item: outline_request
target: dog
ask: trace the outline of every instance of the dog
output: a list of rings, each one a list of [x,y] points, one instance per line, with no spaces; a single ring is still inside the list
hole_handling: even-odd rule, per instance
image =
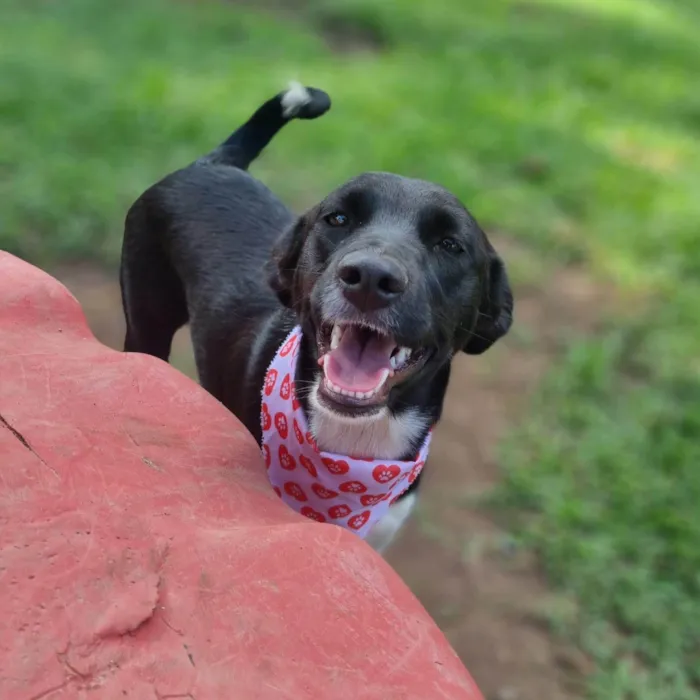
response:
[[[200,384],[235,414],[265,450],[261,404],[271,362],[294,328],[299,328],[294,370],[295,399],[308,424],[308,441],[318,450],[376,460],[413,460],[440,418],[455,354],[480,355],[508,332],[513,319],[513,296],[504,264],[471,214],[456,196],[437,184],[383,172],[368,172],[352,178],[298,217],[246,169],[282,127],[293,119],[314,120],[330,110],[330,97],[321,90],[294,84],[265,103],[218,148],[145,190],[126,215],[120,274],[123,307],[126,320],[125,351],[149,354],[168,361],[174,332],[189,322]],[[376,550],[383,553],[412,511],[420,481],[420,468],[413,471],[384,517],[372,527],[366,539]]]

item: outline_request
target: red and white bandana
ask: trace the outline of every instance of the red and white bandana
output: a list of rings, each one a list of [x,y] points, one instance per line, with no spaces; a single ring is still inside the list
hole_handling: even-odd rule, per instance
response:
[[[374,524],[386,514],[392,504],[418,477],[427,457],[432,431],[428,433],[415,461],[392,461],[357,458],[320,451],[308,427],[305,415],[295,395],[294,382],[296,363],[302,332],[297,326],[289,335],[275,356],[266,374],[261,403],[262,451],[270,482],[278,496],[289,506],[301,514],[317,521],[337,524],[350,530],[364,538]]]

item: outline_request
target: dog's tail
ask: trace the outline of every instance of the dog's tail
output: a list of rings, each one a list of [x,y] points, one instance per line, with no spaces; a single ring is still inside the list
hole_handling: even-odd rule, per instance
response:
[[[329,110],[331,105],[330,97],[323,91],[293,82],[286,91],[280,93],[266,102],[214,152],[209,156],[219,162],[245,170],[267,145],[277,132],[290,121],[294,119],[315,119]]]

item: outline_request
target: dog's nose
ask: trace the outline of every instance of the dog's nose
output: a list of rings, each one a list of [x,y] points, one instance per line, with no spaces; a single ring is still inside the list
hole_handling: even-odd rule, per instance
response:
[[[343,258],[339,264],[337,274],[345,297],[359,310],[364,312],[376,310],[388,306],[405,291],[407,284],[407,275],[398,263],[390,259],[364,253],[350,253]]]

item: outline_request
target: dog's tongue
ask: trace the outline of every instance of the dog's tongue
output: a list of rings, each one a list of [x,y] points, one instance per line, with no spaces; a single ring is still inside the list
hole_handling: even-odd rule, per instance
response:
[[[346,328],[337,347],[329,352],[325,360],[325,378],[341,389],[352,392],[371,392],[383,383],[387,372],[391,370],[391,356],[397,344],[390,338],[361,328],[351,326]]]

